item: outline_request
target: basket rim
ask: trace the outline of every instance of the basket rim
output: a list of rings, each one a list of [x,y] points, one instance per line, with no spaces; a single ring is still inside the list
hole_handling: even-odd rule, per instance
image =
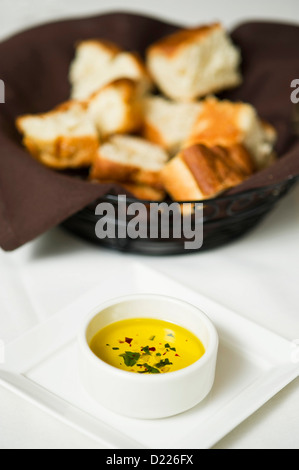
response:
[[[259,192],[268,191],[272,191],[280,187],[285,184],[296,184],[299,180],[299,174],[293,175],[286,179],[279,182],[255,188],[248,189],[248,190],[233,194],[228,195],[224,195],[214,198],[206,199],[202,200],[188,201],[177,201],[173,200],[169,201],[161,201],[141,199],[136,198],[128,196],[126,196],[126,201],[129,205],[137,202],[141,202],[147,204],[160,204],[164,203],[169,204],[177,203],[182,204],[199,204],[201,203],[207,205],[209,204],[214,205],[218,203],[232,201],[236,201],[244,197],[249,196],[255,193]],[[106,194],[98,199],[102,201],[113,202],[117,203],[120,195]]]

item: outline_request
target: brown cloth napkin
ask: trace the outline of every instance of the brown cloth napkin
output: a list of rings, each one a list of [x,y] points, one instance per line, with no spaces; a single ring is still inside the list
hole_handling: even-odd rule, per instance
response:
[[[154,19],[126,13],[113,13],[91,18],[58,22],[38,27],[21,33],[0,44],[0,77],[6,84],[6,104],[0,104],[0,245],[6,252],[20,247],[66,219],[100,197],[110,192],[119,193],[121,187],[114,185],[94,184],[47,169],[32,158],[24,149],[14,123],[17,116],[28,113],[45,112],[69,98],[70,90],[68,79],[69,66],[74,54],[74,45],[79,40],[96,37],[101,37],[116,42],[128,50],[136,50],[143,55],[147,46],[161,37],[173,32],[179,27]],[[279,132],[278,152],[281,158],[272,168],[255,175],[233,191],[237,192],[281,181],[299,173],[299,140],[293,132],[292,121],[293,105],[290,100],[292,79],[299,78],[299,26],[259,22],[243,24],[232,33],[233,39],[242,48],[244,81],[242,87],[221,96],[234,100],[242,100],[254,104],[263,118],[271,122]]]

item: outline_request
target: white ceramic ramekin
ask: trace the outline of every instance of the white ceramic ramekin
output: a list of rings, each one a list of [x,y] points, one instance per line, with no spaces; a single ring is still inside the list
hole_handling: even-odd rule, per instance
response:
[[[86,390],[97,402],[115,412],[132,418],[147,419],[155,419],[169,417],[187,411],[201,402],[211,390],[214,382],[219,341],[217,332],[214,326],[207,316],[196,307],[177,299],[153,295],[137,295],[112,300],[96,308],[84,321],[79,333],[79,370],[82,383]],[[114,368],[94,355],[89,346],[91,340],[99,330],[112,323],[131,318],[148,318],[164,320],[181,326],[189,330],[200,339],[206,350],[204,356],[192,365],[179,371],[163,374],[136,374]]]

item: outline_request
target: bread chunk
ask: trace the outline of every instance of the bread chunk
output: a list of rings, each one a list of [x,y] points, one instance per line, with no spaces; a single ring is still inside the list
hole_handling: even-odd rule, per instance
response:
[[[166,196],[166,192],[162,189],[160,189],[146,185],[142,184],[122,183],[122,186],[128,191],[135,197],[140,200],[151,201],[157,201],[159,202],[164,200]]]
[[[71,98],[78,100],[85,100],[106,85],[121,78],[128,78],[138,82],[142,91],[146,91],[151,88],[152,84],[144,64],[137,54],[124,51],[114,44],[101,40],[87,40],[79,43],[76,49],[76,55],[71,65],[69,76],[72,87]]]
[[[142,124],[142,109],[140,92],[138,83],[129,79],[119,79],[107,85],[91,96],[87,102],[88,108],[88,113],[96,126],[101,137],[105,138],[110,135],[119,133],[124,134],[134,132],[141,128]]]
[[[268,164],[270,156],[273,155],[274,147],[276,140],[276,131],[271,125],[263,122],[259,117],[254,107],[243,102],[233,103],[229,101],[220,101],[215,98],[211,97],[203,101],[201,110],[194,125],[190,134],[186,140],[184,147],[189,147],[195,144],[203,144],[209,146],[221,145],[222,146],[229,146],[237,144],[244,145],[254,159],[257,169],[262,169]]]
[[[147,65],[154,79],[163,93],[170,98],[180,101],[191,101],[204,96],[237,86],[241,83],[242,79],[239,69],[241,61],[241,55],[239,49],[234,45],[229,36],[220,23],[190,29],[182,30],[155,43],[147,51]]]
[[[239,184],[251,175],[254,171],[254,164],[250,155],[244,147],[239,145],[228,147],[210,147],[200,144],[189,147],[183,150],[162,169],[161,174],[161,179],[166,190],[173,199],[179,201],[198,201],[216,197],[224,191]]]
[[[147,185],[161,189],[160,171],[168,160],[168,155],[162,148],[146,141],[138,137],[116,135],[100,147],[99,151],[92,167],[90,177],[96,180],[106,180]]]
[[[168,100],[159,96],[148,96],[143,101],[143,110],[144,116],[143,135],[146,139],[161,146],[172,156],[176,154],[189,135],[193,127],[201,109],[201,103],[180,103]]]
[[[23,141],[25,146],[34,157],[45,165],[52,168],[60,170],[68,168],[74,168],[87,167],[91,165],[96,155],[99,145],[99,137],[95,126],[89,117],[86,111],[86,106],[82,103],[78,103],[73,101],[69,101],[61,105],[52,111],[47,113],[35,115],[28,115],[20,117],[16,120],[17,127],[23,135]]]

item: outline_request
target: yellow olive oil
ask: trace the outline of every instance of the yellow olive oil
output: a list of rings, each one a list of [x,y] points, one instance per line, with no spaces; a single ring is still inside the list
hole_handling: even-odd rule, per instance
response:
[[[186,329],[178,325],[161,320],[153,319],[145,319],[130,319],[117,322],[109,325],[101,330],[95,335],[90,344],[90,348],[96,356],[108,364],[122,370],[142,374],[157,374],[173,372],[183,369],[193,364],[205,354],[205,349],[202,343],[196,336]]]

